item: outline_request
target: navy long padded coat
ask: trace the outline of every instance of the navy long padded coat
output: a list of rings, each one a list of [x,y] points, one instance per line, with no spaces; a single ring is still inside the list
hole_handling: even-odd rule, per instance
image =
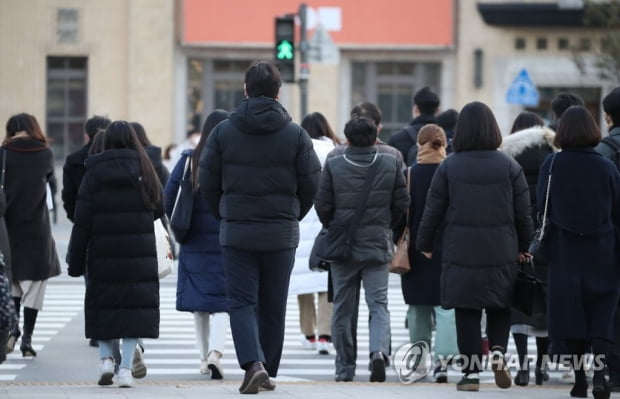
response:
[[[557,154],[553,165],[548,214],[552,224],[548,239],[551,256],[548,284],[548,323],[550,338],[555,339],[578,339],[605,338],[613,342],[613,321],[620,294],[620,275],[618,233],[620,226],[620,175],[615,165],[592,148],[566,149]],[[539,210],[544,207],[546,180],[539,180],[537,192]],[[541,176],[547,175],[553,155],[549,155],[541,167]]]
[[[205,198],[200,191],[195,191],[192,212],[192,221],[184,243],[180,245],[177,285],[177,294],[176,309],[180,311],[195,311],[215,313],[220,312],[227,312],[229,308],[229,302],[226,295],[225,277],[219,240],[219,234],[220,222],[208,211]],[[166,213],[171,216],[179,188],[179,182],[182,178],[186,160],[192,156],[194,150],[185,150],[172,172],[165,189],[165,205]]]
[[[86,159],[86,173],[79,189],[67,259],[71,276],[87,275],[85,302],[85,332],[87,338],[106,340],[120,338],[157,338],[159,334],[159,282],[154,227],[154,219],[163,215],[163,205],[154,211],[148,208],[144,202],[139,184],[141,172],[136,151],[127,149],[111,149]]]
[[[417,237],[417,250],[432,253],[438,229],[444,221],[442,261],[443,265],[441,280],[441,305],[445,308],[510,308],[519,253],[527,250],[533,233],[528,186],[521,167],[514,159],[496,150],[472,150],[453,153],[442,162],[434,175]]]

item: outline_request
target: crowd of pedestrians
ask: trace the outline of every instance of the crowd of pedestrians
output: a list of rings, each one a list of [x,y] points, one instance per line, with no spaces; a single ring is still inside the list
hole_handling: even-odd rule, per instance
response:
[[[620,262],[620,87],[606,95],[602,104],[609,130],[606,139],[580,97],[562,92],[551,102],[554,119],[548,127],[538,115],[525,111],[516,116],[511,130],[503,135],[489,106],[477,101],[440,112],[440,98],[427,86],[413,94],[412,122],[385,142],[380,139],[382,112],[374,103],[363,102],[352,108],[342,144],[323,114],[312,112],[298,126],[277,100],[282,82],[274,63],[258,61],[249,66],[244,77],[245,98],[232,113],[218,109],[208,115],[201,131],[164,161],[141,124],[95,116],[85,123],[86,146],[67,157],[63,170],[62,204],[73,225],[66,262],[69,275],[85,279],[85,335],[99,351],[99,385],[134,386],[134,379],[147,376],[142,338],[158,338],[160,321],[158,261],[155,226],[172,218],[183,184],[190,182],[192,211],[187,233],[178,244],[177,310],[193,313],[199,357],[197,371],[214,379],[224,378],[222,363],[226,334],[230,327],[239,367],[245,371],[239,392],[248,395],[275,388],[283,348],[287,297],[297,296],[302,346],[324,355],[335,353],[334,375],[338,383],[356,380],[358,310],[362,286],[369,315],[369,381],[384,382],[392,353],[388,296],[388,267],[401,232],[406,225],[412,234],[408,251],[411,270],[400,277],[410,343],[424,345],[433,355],[431,368],[423,362],[407,365],[421,378],[431,373],[435,382],[447,383],[449,366],[459,367],[464,375],[455,383],[458,391],[478,391],[488,342],[488,362],[498,388],[529,384],[528,337],[536,339],[535,384],[547,382],[550,358],[565,353],[574,376],[571,397],[587,397],[590,381],[594,398],[605,399],[620,386],[619,321]],[[0,264],[7,279],[0,279],[0,361],[18,345],[25,358],[38,355],[31,345],[38,312],[42,310],[47,280],[61,273],[46,202],[49,181],[53,179],[53,154],[42,131],[33,115],[19,114],[8,119],[0,160],[2,167],[0,206]],[[328,272],[309,271],[309,259],[319,230],[343,228],[350,256],[325,260]],[[514,309],[516,273],[528,267],[544,289],[545,301],[528,314]],[[544,243],[550,259],[539,259],[530,252],[534,231],[546,225]],[[506,353],[511,332],[516,346],[519,366],[513,379]],[[589,353],[596,359],[591,382],[587,377],[583,358]],[[23,318],[22,330],[14,318]]]

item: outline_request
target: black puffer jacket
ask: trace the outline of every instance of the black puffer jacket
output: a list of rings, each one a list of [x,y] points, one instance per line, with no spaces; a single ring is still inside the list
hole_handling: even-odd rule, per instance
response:
[[[89,157],[86,162],[86,172],[78,194],[73,228],[68,253],[69,275],[74,276],[88,275],[85,300],[86,337],[103,340],[126,337],[157,338],[159,333],[159,283],[154,231],[154,218],[163,215],[163,207],[154,212],[145,205],[139,185],[140,171],[137,152],[125,149],[114,149]]]
[[[445,219],[443,242],[443,268],[441,280],[441,305],[446,308],[508,308],[511,304],[513,285],[519,253],[527,250],[533,232],[528,187],[521,167],[515,160],[503,153],[495,150],[455,152],[441,163],[433,179],[417,237],[417,249],[424,252],[432,252],[435,236]]]
[[[67,214],[68,219],[72,221],[74,216],[76,199],[79,188],[84,175],[85,169],[84,163],[87,157],[92,143],[90,142],[78,150],[68,155],[63,166],[63,185],[61,193],[64,208]]]
[[[206,196],[210,211],[218,218],[222,219],[220,227],[220,244],[246,250],[273,251],[298,247],[299,240],[299,222],[310,209],[318,186],[321,166],[308,133],[292,121],[286,111],[276,100],[262,96],[245,99],[228,119],[215,127],[208,138],[206,150],[201,154],[199,180],[201,189]]]
[[[407,166],[409,166],[416,161],[417,151],[417,136],[419,131],[425,124],[436,123],[436,119],[434,115],[428,115],[422,114],[412,120],[409,125],[404,128],[390,137],[388,144],[396,148],[400,151]]]
[[[407,190],[405,178],[401,170],[402,161],[392,154],[381,152],[374,146],[372,147],[347,147],[344,154],[334,150],[328,155],[322,175],[319,191],[315,200],[315,209],[323,225],[328,226],[332,223],[344,224],[353,216],[358,205],[369,167],[373,161],[379,163],[363,215],[356,231],[352,249],[353,257],[350,262],[375,262],[381,264],[387,264],[393,255],[392,228],[406,213],[409,202],[409,194]]]

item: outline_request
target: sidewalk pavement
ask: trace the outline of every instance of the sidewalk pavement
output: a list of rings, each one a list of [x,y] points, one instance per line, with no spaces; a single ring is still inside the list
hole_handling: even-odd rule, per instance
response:
[[[457,392],[454,384],[416,383],[408,385],[397,383],[374,383],[358,382],[346,383],[324,382],[288,382],[278,383],[277,381],[276,391],[259,393],[260,397],[287,398],[371,399],[411,398],[466,399],[523,398],[533,399],[568,398],[571,385],[540,387],[532,385],[526,387],[513,387],[504,391],[493,384],[481,384],[479,392]],[[0,398],[15,399],[70,399],[125,398],[148,399],[198,399],[241,398],[238,389],[241,381],[169,382],[137,382],[134,388],[100,387],[91,382],[82,384],[8,383],[0,383]],[[613,393],[612,398],[620,398],[620,394]]]

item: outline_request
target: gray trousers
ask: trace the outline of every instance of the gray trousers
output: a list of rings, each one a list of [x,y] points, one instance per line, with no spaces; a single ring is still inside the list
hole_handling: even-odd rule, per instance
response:
[[[355,374],[357,351],[357,326],[360,289],[360,282],[365,290],[365,298],[369,312],[369,353],[378,351],[387,356],[389,352],[390,338],[390,317],[388,309],[388,265],[359,263],[353,264],[332,264],[331,269],[334,295],[333,300],[332,333],[332,341],[337,353],[335,361],[336,371],[336,376],[342,378],[353,378]]]

